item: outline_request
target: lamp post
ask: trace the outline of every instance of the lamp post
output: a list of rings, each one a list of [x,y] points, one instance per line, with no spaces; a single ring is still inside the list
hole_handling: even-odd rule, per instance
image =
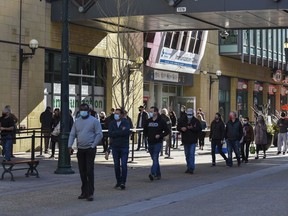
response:
[[[68,0],[62,0],[62,45],[61,68],[61,130],[59,144],[59,151],[58,166],[56,170],[55,169],[55,174],[72,174],[76,173],[71,169],[71,160],[70,156],[68,152],[68,148],[69,128],[70,119],[69,108],[69,33],[68,10]]]
[[[209,77],[209,98],[211,101],[212,91],[212,85],[215,81],[219,80],[219,78],[222,74],[221,70],[217,70],[215,76],[216,74],[216,78],[213,78],[211,74]]]

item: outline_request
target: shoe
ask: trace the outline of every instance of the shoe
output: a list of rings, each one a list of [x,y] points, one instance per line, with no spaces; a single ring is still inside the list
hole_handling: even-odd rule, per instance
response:
[[[11,158],[16,158],[12,153]]]
[[[279,152],[278,150],[277,155],[281,154],[280,150]]]
[[[241,161],[238,161],[237,164],[239,168],[241,165]]]
[[[105,157],[104,157],[107,161],[109,158],[109,152],[106,151],[105,153]]]
[[[94,197],[95,196],[91,195],[85,199],[87,199],[87,201],[93,201],[94,199]]]
[[[121,190],[125,190],[126,188],[125,184],[121,184],[120,187]]]
[[[284,156],[286,152],[283,152],[283,154]]]
[[[78,199],[86,199],[88,197],[84,194],[80,194],[82,195],[78,196]]]
[[[47,154],[48,154],[48,150],[45,150],[44,153]]]
[[[257,155],[255,158],[256,160],[260,158],[258,157]]]
[[[192,169],[190,169],[189,172],[189,174],[194,174],[194,170]]]
[[[245,160],[245,163],[248,163],[248,160]]]
[[[211,167],[215,167],[216,165],[217,164],[213,162],[211,166]]]
[[[267,158],[266,157],[266,154],[264,154],[263,159]]]
[[[50,159],[54,158],[54,155],[52,155],[48,158]]]
[[[134,151],[140,151],[140,148],[138,148]]]
[[[149,176],[150,181],[153,181],[154,179],[154,177],[151,173]]]
[[[154,177],[154,179],[159,180],[161,180],[161,176],[158,176]]]
[[[185,173],[189,173],[189,169],[188,168],[185,172]]]
[[[121,185],[122,184],[118,183],[113,187],[116,189],[120,187]]]

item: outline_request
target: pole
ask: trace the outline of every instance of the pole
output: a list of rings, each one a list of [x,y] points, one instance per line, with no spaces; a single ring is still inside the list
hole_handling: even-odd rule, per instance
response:
[[[20,4],[19,25],[19,72],[18,89],[18,112],[19,126],[21,122],[21,93],[22,81],[22,77],[23,67],[22,69],[23,63],[22,56],[23,51],[22,46],[22,39],[21,41],[22,33],[22,0],[20,0]]]
[[[76,173],[71,169],[71,160],[70,156],[68,152],[68,141],[70,129],[69,125],[70,123],[69,118],[70,120],[69,107],[69,33],[68,10],[68,0],[62,0],[62,45],[61,68],[61,132],[59,136],[59,151],[58,166],[54,174],[72,174]]]

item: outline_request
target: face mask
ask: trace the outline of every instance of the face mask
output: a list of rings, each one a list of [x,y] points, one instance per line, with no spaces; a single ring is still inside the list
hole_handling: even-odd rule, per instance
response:
[[[120,118],[119,114],[114,114],[114,118],[117,122]]]
[[[149,112],[149,116],[151,119],[154,115],[154,113],[153,112]]]
[[[247,124],[249,122],[247,121],[243,121],[244,124]]]
[[[189,119],[192,119],[194,117],[192,116],[194,115],[191,114],[187,115],[188,120]]]
[[[182,108],[181,107],[181,112],[184,112],[186,110]]]
[[[80,115],[83,119],[84,118],[88,116],[88,111],[80,111]]]
[[[215,117],[215,120],[218,121],[219,121],[219,117]]]

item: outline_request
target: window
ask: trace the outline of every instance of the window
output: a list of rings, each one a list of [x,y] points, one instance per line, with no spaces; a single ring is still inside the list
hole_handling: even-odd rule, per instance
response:
[[[164,45],[164,47],[170,48],[171,47],[171,43],[173,32],[167,32],[166,35]]]
[[[156,33],[145,33],[144,38],[145,38],[145,42],[148,42],[153,43],[154,42],[155,34]]]
[[[187,32],[183,32],[183,34],[181,46],[181,51],[185,51],[185,47],[187,38]]]
[[[175,32],[174,31],[173,36],[171,47],[173,49],[177,49],[178,42],[179,36],[179,32]]]

